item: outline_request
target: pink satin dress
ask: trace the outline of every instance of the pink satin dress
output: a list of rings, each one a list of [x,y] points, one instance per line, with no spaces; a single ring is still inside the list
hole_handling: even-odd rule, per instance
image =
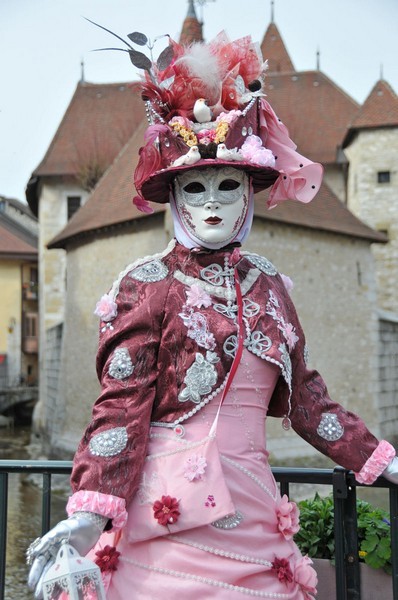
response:
[[[302,557],[292,538],[297,528],[297,509],[285,496],[282,500],[270,468],[266,448],[266,420],[268,404],[280,373],[278,367],[262,360],[245,350],[234,380],[222,406],[217,432],[218,444],[222,458],[222,467],[237,511],[232,517],[219,521],[217,526],[209,525],[143,542],[129,543],[126,529],[116,544],[120,554],[117,570],[105,577],[108,600],[168,600],[174,597],[190,600],[227,600],[249,597],[307,600],[315,596],[316,576],[309,559]],[[213,421],[219,402],[216,398],[185,426],[185,437],[192,441],[206,436]],[[103,534],[95,550],[114,543],[114,534]]]

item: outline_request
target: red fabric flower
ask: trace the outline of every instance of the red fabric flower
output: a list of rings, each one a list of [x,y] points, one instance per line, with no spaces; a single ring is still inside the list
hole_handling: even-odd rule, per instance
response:
[[[112,546],[106,545],[103,549],[96,552],[96,557],[95,562],[99,567],[102,572],[112,571],[116,571],[119,558],[120,554],[116,549],[116,547]]]
[[[272,569],[277,575],[279,582],[291,583],[293,580],[293,574],[290,567],[288,560],[283,558],[276,558],[272,564]]]
[[[180,515],[179,509],[179,503],[177,499],[170,496],[162,496],[161,500],[157,500],[153,505],[154,517],[161,525],[166,526],[177,522]]]

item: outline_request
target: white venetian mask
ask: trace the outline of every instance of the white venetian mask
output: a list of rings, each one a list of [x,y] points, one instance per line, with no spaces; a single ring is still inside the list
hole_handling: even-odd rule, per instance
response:
[[[188,170],[175,178],[174,191],[175,206],[181,223],[191,237],[204,247],[221,247],[231,242],[235,239],[243,225],[248,211],[249,197],[249,177],[242,171],[229,166],[224,168],[210,168],[202,170],[196,169]]]

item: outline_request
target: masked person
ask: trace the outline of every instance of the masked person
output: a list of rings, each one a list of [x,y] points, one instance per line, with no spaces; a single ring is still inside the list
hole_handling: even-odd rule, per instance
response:
[[[316,595],[316,575],[308,558],[301,555],[292,538],[299,528],[297,505],[280,495],[267,460],[265,423],[267,416],[281,417],[283,428],[291,428],[321,452],[355,473],[359,482],[371,483],[381,474],[397,481],[395,451],[388,442],[375,439],[360,418],[331,400],[320,374],[307,368],[305,337],[284,281],[270,260],[240,249],[253,224],[253,194],[272,186],[267,204],[271,207],[287,198],[309,203],[320,187],[323,168],[300,155],[262,93],[265,64],[249,37],[231,43],[223,34],[207,46],[199,43],[187,49],[170,40],[169,62],[162,71],[152,64],[142,86],[150,123],[135,174],[137,208],[150,212],[149,202],[170,202],[176,237],[162,254],[142,259],[127,267],[96,307],[101,320],[97,370],[103,388],[75,457],[71,481],[73,493],[67,505],[68,517],[31,547],[32,566],[28,585],[41,595],[42,578],[62,540],[66,538],[83,555],[89,551],[102,568],[109,600],[163,599],[175,595],[192,599],[227,599],[250,596],[304,600]],[[207,453],[216,432],[217,446]],[[188,501],[183,486],[193,492]]]

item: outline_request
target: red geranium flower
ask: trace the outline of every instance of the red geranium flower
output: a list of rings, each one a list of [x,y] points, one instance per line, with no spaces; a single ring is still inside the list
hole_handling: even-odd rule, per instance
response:
[[[177,499],[170,496],[162,496],[161,500],[155,501],[153,505],[154,517],[160,524],[166,526],[170,524],[176,523],[180,514],[179,509],[179,503]]]
[[[106,545],[103,549],[96,552],[96,557],[95,562],[99,567],[102,572],[111,571],[116,571],[119,558],[120,554],[116,549],[116,547]]]
[[[272,564],[272,569],[277,575],[279,581],[287,583],[291,583],[293,580],[293,574],[290,567],[288,560],[283,558],[279,559],[280,558],[276,558]]]

